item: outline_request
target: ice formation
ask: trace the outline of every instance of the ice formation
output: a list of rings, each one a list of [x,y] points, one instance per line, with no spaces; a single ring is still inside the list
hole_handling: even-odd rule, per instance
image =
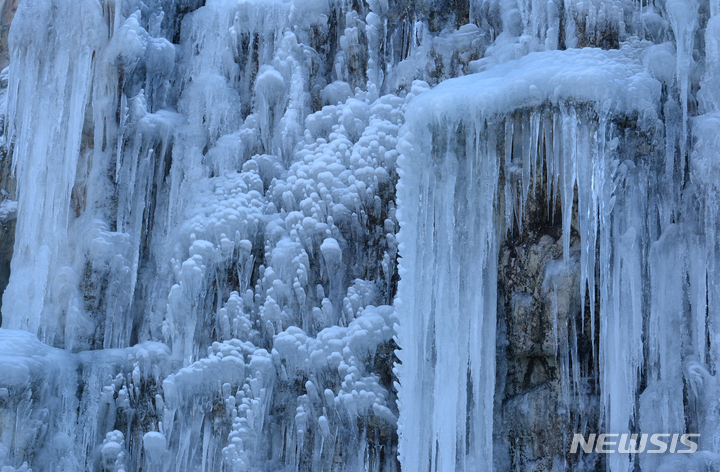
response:
[[[461,2],[293,0],[7,0],[0,3],[0,60],[10,64],[0,75],[3,132],[0,138],[0,261],[10,273],[2,298],[0,338],[0,467],[1,471],[438,471],[543,470],[510,437],[503,402],[531,411],[529,397],[502,398],[505,377],[501,247],[521,241],[535,225],[559,223],[562,254],[542,267],[542,293],[553,310],[552,347],[561,391],[552,413],[566,436],[551,458],[552,470],[719,470],[720,450],[717,367],[720,360],[720,249],[718,201],[720,166],[720,6],[714,1],[493,0]],[[699,451],[693,455],[567,453],[573,433],[700,433]],[[530,218],[531,209],[540,206],[546,213]],[[567,298],[577,290],[577,307]]]
[[[444,82],[411,103],[400,139],[400,181],[398,185],[400,277],[397,301],[399,361],[400,460],[404,467],[421,471],[429,462],[431,470],[490,470],[497,467],[498,444],[493,445],[493,397],[496,393],[496,340],[498,239],[522,229],[525,204],[541,184],[551,204],[559,197],[565,265],[569,264],[571,235],[579,235],[581,310],[587,308],[594,341],[598,329],[599,389],[602,415],[600,427],[615,434],[700,430],[706,450],[691,459],[622,453],[608,455],[600,466],[598,457],[560,459],[560,470],[603,466],[607,470],[705,470],[717,468],[717,428],[708,424],[717,416],[717,380],[710,374],[717,362],[716,316],[713,312],[716,223],[714,218],[715,172],[707,167],[718,151],[714,147],[718,129],[713,112],[693,119],[695,145],[690,157],[686,152],[689,60],[681,44],[675,50],[631,37],[618,49],[604,50],[590,48],[535,52],[477,74]],[[557,356],[572,356],[563,365],[570,384],[569,403],[582,398],[579,383],[590,374],[579,370],[576,333],[568,333],[571,343],[556,343]],[[678,5],[685,24],[676,27],[677,37],[693,33],[692,7]],[[677,77],[669,76],[663,68],[672,64],[677,54]],[[687,178],[684,164],[689,157],[691,177]]]

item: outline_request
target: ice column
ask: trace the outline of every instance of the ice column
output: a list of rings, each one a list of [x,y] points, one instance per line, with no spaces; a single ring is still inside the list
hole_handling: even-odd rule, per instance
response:
[[[53,344],[58,336],[72,337],[73,329],[82,329],[81,307],[76,305],[74,271],[69,268],[72,253],[68,248],[68,225],[73,216],[71,210],[71,194],[74,186],[88,99],[90,94],[94,55],[107,35],[107,26],[100,3],[93,1],[68,2],[51,0],[22,2],[10,30],[11,67],[9,83],[8,134],[15,137],[13,163],[18,183],[18,213],[10,281],[3,297],[3,326],[37,333],[42,341]],[[60,316],[66,316],[65,334],[59,322]]]
[[[399,395],[401,444],[400,455],[404,469],[441,471],[464,470],[475,467],[479,470],[492,470],[492,429],[495,368],[495,333],[496,327],[498,226],[495,220],[496,194],[499,170],[496,136],[499,130],[497,125],[487,128],[484,119],[436,124],[414,123],[406,135],[398,197],[402,211],[399,238],[402,256],[398,299],[400,359],[399,374],[402,384]],[[414,211],[402,202],[419,202],[418,212]]]
[[[600,221],[599,230],[600,235],[597,264],[599,268],[600,305],[599,309],[601,397],[607,431],[619,434],[631,433],[629,425],[636,422],[635,402],[643,356],[643,260],[642,236],[645,231],[643,208],[645,208],[647,191],[646,176],[639,173],[631,162],[621,164],[613,176],[615,180],[606,179],[602,189],[599,214]],[[626,453],[617,453],[608,458],[608,469],[615,471],[626,471],[631,457]]]

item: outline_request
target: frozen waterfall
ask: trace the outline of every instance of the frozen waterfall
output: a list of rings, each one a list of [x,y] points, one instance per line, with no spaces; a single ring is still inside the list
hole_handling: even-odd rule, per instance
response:
[[[0,148],[0,472],[261,471],[473,471],[720,471],[720,135],[720,3],[702,0],[451,0],[3,0],[0,8]],[[690,453],[680,435],[695,437],[698,450]],[[577,443],[577,433],[612,448]]]

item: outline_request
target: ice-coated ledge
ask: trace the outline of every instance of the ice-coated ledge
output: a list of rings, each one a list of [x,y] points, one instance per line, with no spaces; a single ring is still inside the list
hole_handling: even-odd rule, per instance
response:
[[[50,383],[56,381],[60,384],[68,383],[69,379],[62,377],[71,372],[73,376],[78,366],[116,365],[121,366],[128,362],[137,363],[144,370],[151,370],[152,366],[161,366],[167,370],[170,353],[167,346],[158,342],[144,342],[127,348],[92,351],[85,351],[74,353],[50,346],[38,340],[37,336],[25,331],[0,328],[0,388],[12,389],[21,392],[25,389],[34,386],[37,381]]]
[[[655,48],[643,48],[637,44],[626,44],[620,50],[606,50],[591,48],[538,52],[496,66],[486,71],[444,81],[430,92],[419,96],[410,103],[407,113],[410,122],[415,117],[435,116],[439,121],[461,115],[468,110],[488,117],[498,114],[506,114],[514,109],[536,107],[547,101],[555,105],[565,102],[593,102],[614,113],[654,109],[660,98],[662,84],[651,75],[657,67],[658,56],[673,69],[675,59],[670,55],[663,54]],[[653,56],[646,60],[655,61],[651,69],[644,64],[643,57]]]
[[[35,335],[25,331],[4,329],[0,328],[0,388],[5,388],[22,391],[30,385],[34,379],[43,378],[49,373],[57,373],[60,367],[72,362],[72,355],[63,350],[51,347],[40,342]]]

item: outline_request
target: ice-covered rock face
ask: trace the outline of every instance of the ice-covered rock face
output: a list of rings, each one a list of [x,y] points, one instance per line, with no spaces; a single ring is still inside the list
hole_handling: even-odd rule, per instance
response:
[[[627,470],[631,462],[644,470],[687,470],[718,459],[716,362],[720,362],[717,217],[718,45],[717,5],[684,0],[653,4],[622,1],[483,1],[185,0],[115,1],[8,0],[0,3],[0,63],[9,57],[9,68],[0,75],[3,133],[0,137],[0,286],[3,290],[0,338],[0,466],[3,470],[282,471]],[[568,454],[572,433],[680,433],[701,432],[700,452],[693,456]]]

